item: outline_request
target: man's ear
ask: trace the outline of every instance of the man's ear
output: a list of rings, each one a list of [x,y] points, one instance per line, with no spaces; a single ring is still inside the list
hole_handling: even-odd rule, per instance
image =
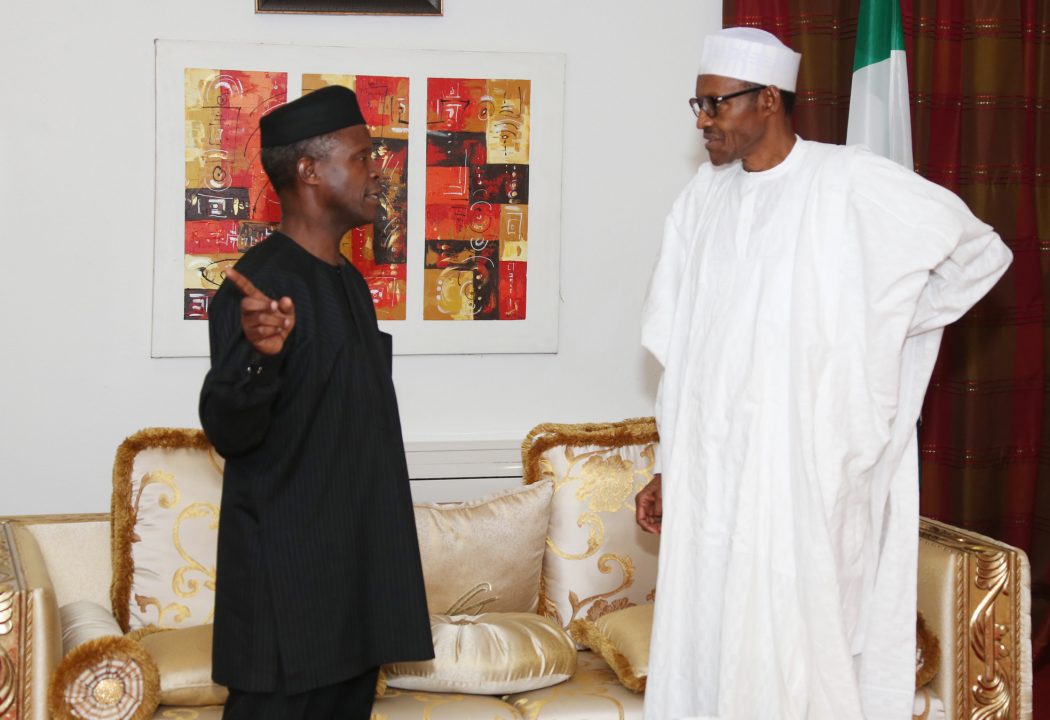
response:
[[[315,185],[319,183],[319,179],[316,172],[316,161],[313,157],[307,156],[303,156],[298,159],[296,166],[297,175],[301,183],[308,185]]]
[[[776,85],[770,85],[759,92],[759,106],[763,114],[772,115],[776,114],[782,108],[782,100],[780,90]]]

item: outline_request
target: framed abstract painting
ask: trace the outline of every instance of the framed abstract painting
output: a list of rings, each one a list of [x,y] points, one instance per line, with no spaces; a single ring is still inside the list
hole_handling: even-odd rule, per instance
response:
[[[557,351],[564,59],[562,55],[359,49],[157,41],[157,125],[152,356],[206,356],[208,307],[228,268],[280,224],[280,204],[261,166],[258,119],[271,109],[327,85],[339,84],[355,90],[373,141],[373,156],[382,173],[384,193],[376,222],[348,231],[339,244],[343,255],[365,276],[382,329],[394,336],[395,354],[549,353]]]

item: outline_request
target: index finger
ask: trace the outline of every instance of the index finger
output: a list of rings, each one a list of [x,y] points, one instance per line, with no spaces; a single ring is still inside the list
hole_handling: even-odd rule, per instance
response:
[[[270,300],[270,298],[256,288],[250,280],[230,266],[226,271],[225,275],[237,288],[244,296],[260,299]]]

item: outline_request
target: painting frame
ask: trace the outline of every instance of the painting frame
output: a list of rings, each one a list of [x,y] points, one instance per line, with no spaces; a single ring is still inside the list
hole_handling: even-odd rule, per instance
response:
[[[409,179],[407,320],[380,321],[380,328],[393,336],[396,355],[523,353],[557,353],[559,336],[562,152],[565,58],[563,54],[404,50],[156,40],[156,139],[153,304],[150,353],[152,357],[203,357],[209,355],[207,321],[184,319],[182,282],[185,269],[183,228],[185,183],[185,70],[192,68],[225,68],[288,73],[288,99],[298,98],[304,73],[352,72],[361,75],[394,75],[410,77]],[[528,79],[532,82],[531,158],[532,182],[529,203],[528,310],[525,319],[439,322],[423,320],[423,269],[426,250],[424,218],[426,184],[427,82],[432,77],[475,77]]]
[[[443,15],[443,0],[255,0],[255,10],[256,14],[329,14],[352,15],[394,15],[439,16]]]

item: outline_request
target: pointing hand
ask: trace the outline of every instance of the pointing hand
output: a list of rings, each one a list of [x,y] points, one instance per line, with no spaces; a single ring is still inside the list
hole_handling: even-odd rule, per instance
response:
[[[226,277],[243,295],[241,302],[241,323],[245,337],[261,355],[275,355],[281,352],[285,342],[295,326],[295,313],[293,300],[286,296],[275,300],[262,293],[249,279],[231,267],[226,272]]]

